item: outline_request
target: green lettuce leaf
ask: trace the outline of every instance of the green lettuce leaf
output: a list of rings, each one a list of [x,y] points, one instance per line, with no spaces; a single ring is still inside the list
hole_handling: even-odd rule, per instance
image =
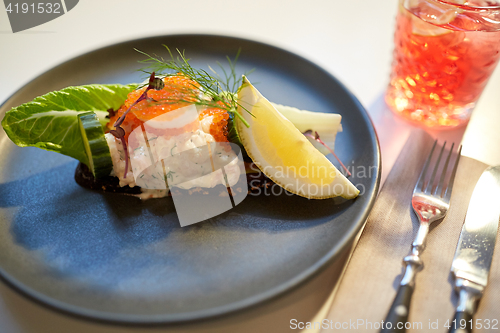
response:
[[[90,111],[96,112],[103,127],[107,122],[108,109],[117,110],[127,98],[127,94],[135,89],[138,85],[107,84],[109,85],[89,85],[69,87],[37,97],[31,102],[26,103],[7,111],[1,124],[10,139],[20,147],[33,146],[47,150],[57,152],[74,158],[88,165],[88,159],[86,155],[77,119],[78,114]]]

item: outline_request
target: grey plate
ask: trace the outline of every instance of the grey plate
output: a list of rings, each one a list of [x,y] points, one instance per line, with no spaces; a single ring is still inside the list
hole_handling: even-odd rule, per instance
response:
[[[73,179],[76,160],[34,148],[19,148],[8,140],[4,131],[0,133],[0,274],[10,285],[45,304],[70,313],[101,320],[141,323],[178,322],[220,315],[267,300],[305,281],[336,257],[345,247],[350,245],[362,227],[373,204],[379,183],[380,154],[374,129],[363,107],[347,89],[323,69],[296,55],[275,47],[244,39],[207,35],[175,35],[141,39],[110,46],[88,53],[64,63],[39,76],[13,95],[0,109],[0,118],[9,109],[42,94],[71,85],[94,83],[128,83],[142,80],[140,73],[134,71],[142,57],[134,48],[150,53],[166,54],[161,44],[185,50],[193,65],[199,67],[216,66],[216,61],[224,62],[226,55],[234,56],[241,47],[241,55],[237,68],[240,73],[256,68],[249,78],[267,98],[275,102],[305,109],[342,114],[344,131],[337,136],[336,151],[345,164],[356,171],[351,179],[363,192],[356,200],[308,200],[292,194],[249,196],[237,207],[217,217],[189,227],[179,227],[172,200],[167,198],[142,202],[136,198],[90,191],[78,186]]]

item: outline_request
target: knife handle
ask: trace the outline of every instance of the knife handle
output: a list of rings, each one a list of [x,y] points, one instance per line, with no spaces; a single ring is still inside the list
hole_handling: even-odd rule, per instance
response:
[[[453,319],[450,324],[449,333],[460,333],[464,332],[471,333],[473,326],[473,314],[475,313],[477,304],[482,295],[484,287],[480,285],[467,280],[455,276],[455,288],[458,294],[459,298],[455,314]]]
[[[449,333],[472,333],[472,330],[473,316],[467,312],[460,311],[456,311],[455,314],[454,319],[452,320],[450,328]]]
[[[405,325],[407,321],[410,309],[410,305],[412,296],[413,295],[414,287],[410,285],[400,285],[395,298],[384,322],[384,326],[380,332],[383,333],[397,333],[406,332]]]

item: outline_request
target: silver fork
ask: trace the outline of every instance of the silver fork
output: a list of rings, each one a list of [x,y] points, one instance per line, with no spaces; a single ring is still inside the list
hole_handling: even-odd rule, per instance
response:
[[[448,167],[453,150],[455,144],[452,144],[441,173],[438,183],[434,185],[435,178],[446,146],[446,141],[443,145],[439,154],[431,175],[430,179],[426,184],[425,180],[437,142],[435,141],[414,189],[412,199],[412,205],[414,212],[417,216],[420,224],[417,234],[412,244],[411,254],[407,256],[402,260],[406,268],[395,298],[385,320],[381,333],[400,332],[406,332],[405,326],[410,309],[411,299],[415,286],[415,279],[417,272],[423,269],[423,263],[420,256],[424,249],[430,225],[434,222],[444,218],[449,208],[452,189],[461,151],[460,146],[449,180],[445,183],[446,176]]]

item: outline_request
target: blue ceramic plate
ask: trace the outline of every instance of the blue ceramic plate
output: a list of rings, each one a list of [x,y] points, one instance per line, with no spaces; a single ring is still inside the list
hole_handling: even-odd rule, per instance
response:
[[[129,83],[143,81],[137,61],[144,58],[134,48],[150,53],[165,54],[162,44],[185,51],[193,66],[207,68],[242,50],[236,70],[241,73],[255,69],[249,78],[269,100],[303,109],[340,113],[343,117],[343,132],[338,135],[335,149],[338,155],[355,173],[351,179],[363,192],[356,200],[308,200],[292,194],[249,196],[237,207],[212,219],[184,228],[179,227],[171,198],[156,199],[143,202],[133,197],[95,192],[79,187],[73,179],[77,161],[67,157],[34,148],[19,148],[7,139],[4,130],[0,132],[0,274],[11,286],[43,303],[66,312],[97,319],[119,322],[150,323],[186,321],[220,315],[265,301],[307,280],[354,241],[355,236],[361,229],[373,204],[379,184],[380,154],[374,129],[366,112],[356,98],[329,73],[305,59],[279,48],[249,40],[214,35],[175,35],[141,39],[110,46],[79,56],[52,69],[32,81],[12,96],[0,109],[0,118],[9,109],[42,94],[71,85],[98,83]]]

